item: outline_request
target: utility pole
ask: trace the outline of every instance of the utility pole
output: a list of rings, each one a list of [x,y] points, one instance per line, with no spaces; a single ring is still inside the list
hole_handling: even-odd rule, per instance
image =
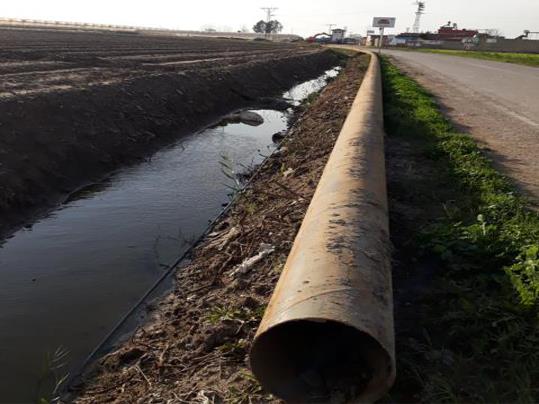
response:
[[[384,27],[380,27],[380,34],[379,45],[378,54],[381,55],[383,45],[384,35]]]
[[[424,13],[426,5],[425,6],[425,1],[416,1],[416,2],[412,4],[417,5],[417,10],[415,14],[416,15],[415,20],[413,26],[413,32],[415,33],[419,33],[420,31],[420,25],[421,17]]]
[[[331,34],[332,28],[334,26],[336,26],[336,24],[325,24],[327,25],[329,30],[328,29],[328,34]]]
[[[266,25],[267,23],[268,25],[272,18],[273,17],[275,16],[274,11],[278,10],[278,8],[276,7],[262,7],[261,9],[265,11],[266,11]],[[265,38],[269,37],[268,36],[268,32],[265,32]]]

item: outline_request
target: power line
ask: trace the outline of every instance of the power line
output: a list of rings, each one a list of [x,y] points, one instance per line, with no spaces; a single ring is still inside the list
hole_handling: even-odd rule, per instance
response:
[[[266,11],[266,21],[267,23],[272,20],[270,19],[275,16],[274,11],[278,10],[278,8],[276,7],[262,7],[261,9],[265,11]]]
[[[278,10],[278,8],[276,7],[262,7],[261,9],[265,11],[266,11],[266,24],[269,24],[273,16],[274,17],[275,16],[274,11]],[[268,38],[269,34],[266,28],[265,33],[265,38]]]

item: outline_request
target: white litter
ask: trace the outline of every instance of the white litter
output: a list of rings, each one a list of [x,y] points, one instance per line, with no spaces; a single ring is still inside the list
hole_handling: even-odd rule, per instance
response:
[[[262,243],[258,254],[245,260],[234,269],[231,274],[232,277],[236,276],[239,274],[245,274],[251,271],[254,265],[255,265],[264,258],[275,251],[275,247],[273,245]]]
[[[208,397],[207,393],[213,394],[211,392],[207,392],[203,390],[200,390],[197,395],[195,400],[197,400],[195,402],[199,404],[213,404],[215,401],[213,397]]]
[[[237,225],[225,231],[217,233],[217,231],[207,236],[215,239],[208,244],[208,248],[215,248],[219,251],[221,251],[233,240],[241,233],[241,229]]]
[[[283,174],[284,178],[286,178],[291,175],[295,172],[295,170],[291,168],[287,169]]]

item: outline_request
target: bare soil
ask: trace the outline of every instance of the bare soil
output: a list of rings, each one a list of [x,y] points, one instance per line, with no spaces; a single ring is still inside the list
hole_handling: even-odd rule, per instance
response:
[[[313,78],[340,62],[335,53],[316,47],[258,41],[188,38],[88,32],[66,32],[0,29],[0,235],[22,223],[30,211],[56,204],[77,188],[92,182],[120,166],[137,161],[181,135],[206,126],[221,116],[242,107],[272,105],[272,96],[277,96],[297,82]]]
[[[279,401],[263,391],[248,370],[247,358],[251,342],[281,271],[328,158],[368,65],[368,55],[353,57],[340,76],[328,85],[312,105],[301,114],[276,152],[264,163],[247,188],[238,198],[226,215],[219,220],[213,230],[193,252],[189,264],[177,271],[175,290],[159,304],[152,314],[152,319],[116,350],[100,360],[70,392],[78,403],[112,402],[117,403],[146,403],[275,402]],[[238,265],[270,246],[275,249],[246,271],[238,271]]]

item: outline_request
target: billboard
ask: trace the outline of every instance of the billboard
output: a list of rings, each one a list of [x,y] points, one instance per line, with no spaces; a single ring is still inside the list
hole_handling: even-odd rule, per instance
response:
[[[396,18],[394,17],[374,17],[372,26],[374,27],[383,28],[394,28],[395,26]]]

